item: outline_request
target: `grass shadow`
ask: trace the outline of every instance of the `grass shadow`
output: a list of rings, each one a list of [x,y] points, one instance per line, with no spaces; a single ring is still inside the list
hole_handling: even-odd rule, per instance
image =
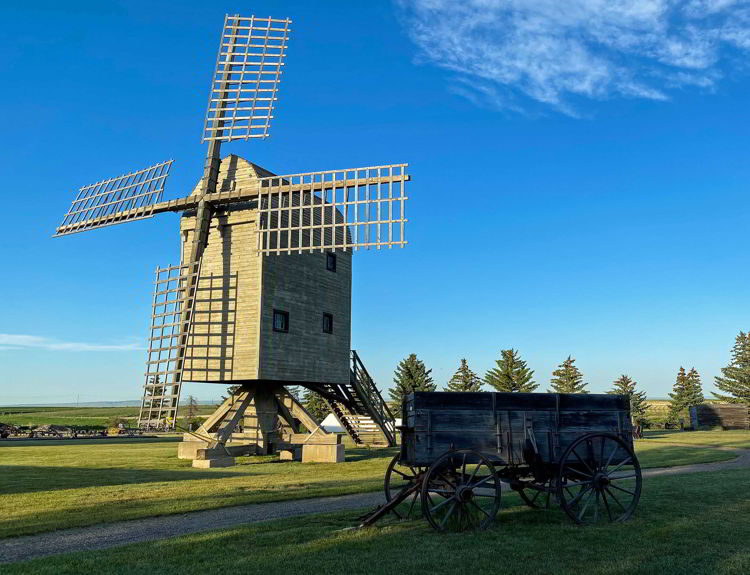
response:
[[[0,491],[3,495],[51,491],[67,489],[160,482],[202,480],[200,479],[219,479],[227,477],[237,477],[239,473],[217,470],[200,470],[191,468],[167,470],[142,469],[136,468],[72,467],[23,466],[13,465],[0,465]]]

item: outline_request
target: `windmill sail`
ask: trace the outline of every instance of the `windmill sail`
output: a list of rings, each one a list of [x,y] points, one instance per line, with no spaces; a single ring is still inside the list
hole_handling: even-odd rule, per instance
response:
[[[268,137],[286,52],[291,20],[267,18],[232,16],[226,15],[204,124],[202,141],[230,141],[238,139],[261,138]]]
[[[407,199],[405,187],[410,178],[406,172],[407,164],[390,165],[260,178],[258,189],[258,211],[260,215],[257,250],[263,254],[301,253],[310,251],[376,249],[405,246],[405,203]]]
[[[138,171],[92,184],[81,188],[57,230],[55,236],[60,236],[134,220],[147,218],[153,215],[154,205],[162,200],[165,182],[172,164],[172,159]]]

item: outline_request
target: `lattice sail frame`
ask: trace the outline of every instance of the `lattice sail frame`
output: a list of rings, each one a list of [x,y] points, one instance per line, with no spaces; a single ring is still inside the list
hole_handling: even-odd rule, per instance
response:
[[[182,311],[187,300],[190,287],[190,278],[199,274],[200,263],[188,263],[156,270],[151,322],[149,330],[144,392],[139,420],[139,425],[149,428],[159,428],[174,429],[180,394],[182,369],[184,362],[179,361],[180,350],[186,348],[181,342]],[[193,317],[189,319],[191,326]]]
[[[60,236],[134,220],[143,219],[153,216],[153,206],[162,200],[165,183],[173,161],[170,160],[138,171],[95,183],[81,188],[57,230],[55,236]]]
[[[234,357],[234,330],[236,323],[236,311],[238,274],[200,274],[200,264],[184,264],[156,269],[151,322],[148,338],[148,347],[143,398],[139,426],[174,429],[182,381],[212,381],[231,380]],[[187,334],[180,333],[185,309],[191,309]],[[192,299],[188,306],[190,280],[198,274]]]
[[[258,189],[258,211],[260,215],[257,249],[259,254],[286,254],[318,251],[353,250],[405,246],[405,203],[407,199],[405,185],[410,178],[406,172],[408,164],[389,165],[260,178]]]
[[[204,123],[202,142],[216,140],[229,142],[233,140],[268,137],[287,47],[290,19],[259,18],[252,16],[226,15]]]

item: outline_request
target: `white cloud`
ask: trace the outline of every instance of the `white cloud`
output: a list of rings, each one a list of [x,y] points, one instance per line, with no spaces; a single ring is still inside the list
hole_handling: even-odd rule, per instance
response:
[[[33,348],[54,351],[89,352],[94,352],[129,351],[142,349],[142,347],[135,343],[121,344],[95,344],[75,342],[66,342],[38,336],[17,334],[0,334],[0,350],[4,351]]]
[[[711,90],[722,76],[722,65],[734,57],[738,62],[750,52],[750,0],[461,0],[397,0],[402,20],[411,38],[419,48],[419,60],[453,71],[462,83],[452,91],[504,108],[518,108],[518,101],[527,98],[569,113],[576,98],[604,99],[619,96],[661,100],[668,99],[670,90],[693,86]]]

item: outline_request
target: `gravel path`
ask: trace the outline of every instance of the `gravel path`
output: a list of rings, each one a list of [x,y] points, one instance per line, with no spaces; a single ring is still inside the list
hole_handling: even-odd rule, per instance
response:
[[[78,551],[103,549],[116,546],[161,539],[199,532],[310,514],[358,509],[374,508],[385,501],[382,492],[369,493],[278,502],[254,504],[118,522],[64,530],[0,540],[0,564],[28,560],[58,554]],[[714,447],[716,449],[738,453],[738,458],[729,461],[643,470],[644,477],[750,467],[750,449]],[[689,447],[707,447],[693,445]]]

